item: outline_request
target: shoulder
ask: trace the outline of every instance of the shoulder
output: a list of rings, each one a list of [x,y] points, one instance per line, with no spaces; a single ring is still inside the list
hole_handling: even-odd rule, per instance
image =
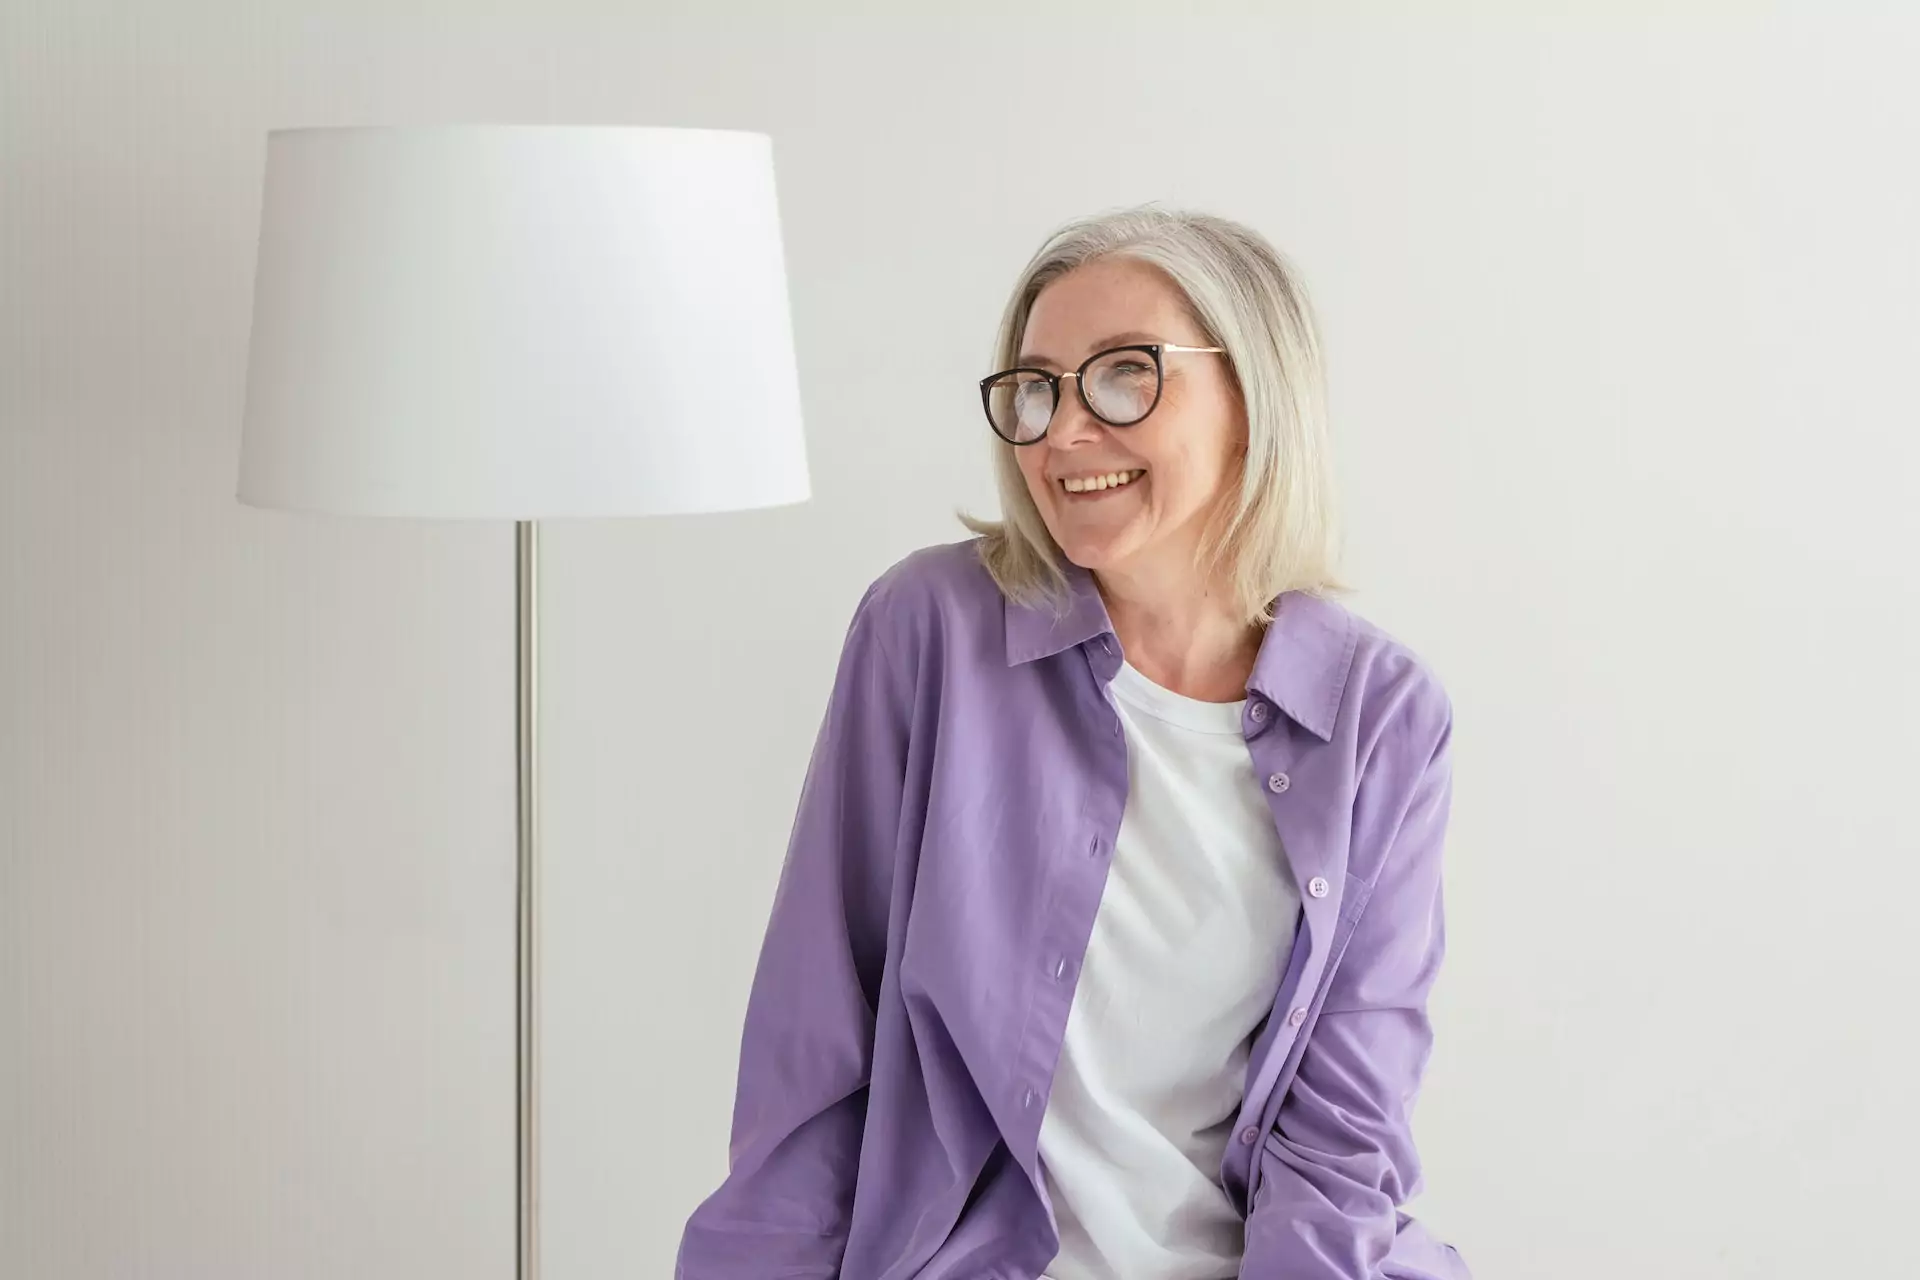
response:
[[[1452,775],[1452,699],[1435,663],[1407,640],[1343,604],[1332,605],[1347,625],[1352,656],[1335,739],[1345,745],[1343,764],[1352,771],[1352,799],[1349,874],[1377,886],[1387,868],[1389,849],[1403,850],[1394,859],[1404,884],[1422,884],[1437,871]]]
[[[908,553],[876,577],[866,589],[856,610],[855,626],[869,628],[885,647],[902,657],[926,651],[929,645],[958,634],[974,634],[1004,626],[1004,601],[979,555],[979,538],[926,546]]]
[[[1362,759],[1384,746],[1413,753],[1438,749],[1450,731],[1453,711],[1451,695],[1436,663],[1414,644],[1343,601],[1318,596],[1318,607],[1345,633],[1349,656],[1339,714],[1341,727],[1352,734]]]

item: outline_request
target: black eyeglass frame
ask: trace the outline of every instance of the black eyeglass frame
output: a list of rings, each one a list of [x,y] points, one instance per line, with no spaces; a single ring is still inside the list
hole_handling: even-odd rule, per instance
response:
[[[1000,371],[979,380],[983,411],[997,437],[1017,446],[1038,443],[1046,438],[1061,401],[1061,380],[1072,377],[1081,403],[1094,418],[1110,426],[1121,428],[1139,424],[1152,414],[1163,394],[1165,378],[1164,352],[1213,353],[1225,354],[1222,347],[1200,347],[1169,343],[1141,343],[1113,347],[1092,354],[1075,370],[1056,374],[1045,369],[1021,366]],[[1153,400],[1139,416],[1125,422],[1117,422],[1100,413],[1091,403],[1084,389],[1084,373],[1094,362],[1115,354],[1129,351],[1144,351],[1152,356],[1157,380]],[[998,381],[1020,373],[1037,374],[1048,383],[1053,403],[1046,424],[1032,439],[1020,440],[1008,436],[995,421],[991,405],[992,386]]]

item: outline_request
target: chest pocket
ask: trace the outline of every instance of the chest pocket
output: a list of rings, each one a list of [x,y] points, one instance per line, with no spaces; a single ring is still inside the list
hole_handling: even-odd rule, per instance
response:
[[[1370,883],[1348,873],[1344,878],[1344,888],[1342,902],[1334,939],[1334,947],[1329,957],[1330,965],[1344,950],[1346,941],[1369,902],[1373,887]]]
[[[1305,1029],[1310,1031],[1319,1014],[1326,991],[1341,963],[1351,937],[1370,900],[1373,885],[1348,873],[1344,879],[1344,893],[1326,961],[1309,1007],[1310,1017]]]
[[[1263,1108],[1261,1128],[1265,1135],[1264,1149],[1271,1149],[1278,1140],[1275,1129],[1280,1111],[1291,1088],[1320,1013],[1327,989],[1340,964],[1352,934],[1367,906],[1373,887],[1363,879],[1347,874],[1344,879],[1344,893],[1326,963],[1308,1006],[1308,1015],[1299,1035],[1290,1047],[1280,1075]],[[1253,1204],[1257,1204],[1263,1191],[1261,1160],[1255,1158],[1249,1171]]]
[[[1344,877],[1343,896],[1327,956],[1311,998],[1305,1003],[1309,1015],[1288,1052],[1275,1088],[1266,1105],[1266,1127],[1270,1128],[1287,1091],[1290,1087],[1301,1056],[1320,1013],[1328,987],[1339,967],[1353,932],[1366,908],[1372,891],[1371,883],[1349,874]]]

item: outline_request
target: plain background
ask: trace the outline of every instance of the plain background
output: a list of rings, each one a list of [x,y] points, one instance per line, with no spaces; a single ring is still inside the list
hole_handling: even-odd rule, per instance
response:
[[[822,7],[172,3],[4,2],[0,59],[0,1274],[38,1279],[509,1276],[513,1272],[512,529],[507,524],[353,521],[249,510],[233,494],[265,130],[302,124],[630,123],[763,129],[774,136],[816,496],[808,505],[750,515],[545,526],[545,1263],[551,1278],[667,1275],[682,1221],[722,1174],[739,1020],[798,788],[850,608],[870,578],[915,546],[962,537],[953,509],[995,510],[976,388],[1008,282],[1054,224],[1081,213],[1152,198],[1247,220],[1293,257],[1321,309],[1356,607],[1428,657],[1454,696],[1458,755],[1438,1047],[1417,1115],[1429,1186],[1414,1208],[1488,1279],[1892,1275],[1911,1265],[1920,1114],[1913,1085],[1919,619],[1920,21],[1870,9],[1377,7]]]

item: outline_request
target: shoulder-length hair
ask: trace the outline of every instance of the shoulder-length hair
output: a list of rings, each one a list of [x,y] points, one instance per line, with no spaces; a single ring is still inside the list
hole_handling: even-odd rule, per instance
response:
[[[1031,307],[1044,287],[1076,267],[1109,255],[1137,260],[1160,269],[1181,290],[1206,344],[1225,347],[1237,399],[1247,419],[1248,439],[1239,493],[1217,512],[1202,543],[1196,571],[1230,582],[1239,608],[1250,623],[1271,621],[1274,600],[1290,589],[1331,596],[1352,589],[1336,577],[1338,530],[1325,408],[1325,381],[1317,326],[1302,282],[1286,258],[1255,230],[1226,218],[1148,204],[1076,219],[1047,237],[1017,279],[1000,323],[991,368],[1016,365]],[[1067,584],[1062,551],[1047,530],[1020,471],[1013,445],[990,433],[1003,518],[995,522],[959,514],[966,527],[981,537],[981,558],[1004,595],[1019,602],[1064,602]]]

